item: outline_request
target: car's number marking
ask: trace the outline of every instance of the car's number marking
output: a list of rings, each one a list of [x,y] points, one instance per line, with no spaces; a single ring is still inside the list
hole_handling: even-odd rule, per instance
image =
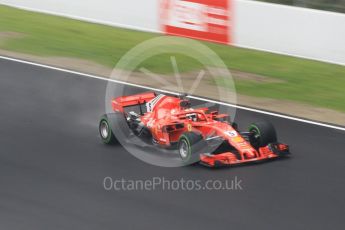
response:
[[[234,131],[227,131],[224,133],[231,137],[237,137],[238,136],[237,132],[233,130]]]

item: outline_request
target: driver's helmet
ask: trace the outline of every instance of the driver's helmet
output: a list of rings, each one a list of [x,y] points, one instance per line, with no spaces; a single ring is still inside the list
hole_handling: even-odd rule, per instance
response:
[[[190,113],[192,114],[188,114],[186,115],[187,119],[194,121],[197,121],[197,114],[195,113]]]

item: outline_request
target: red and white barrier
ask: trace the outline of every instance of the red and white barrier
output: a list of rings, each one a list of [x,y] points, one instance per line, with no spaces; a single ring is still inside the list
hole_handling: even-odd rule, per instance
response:
[[[245,0],[146,0],[142,1],[134,0],[36,0],[0,0],[0,3],[35,11],[53,14],[77,19],[132,29],[170,34],[223,43],[249,48],[328,62],[345,65],[345,14],[330,12]]]

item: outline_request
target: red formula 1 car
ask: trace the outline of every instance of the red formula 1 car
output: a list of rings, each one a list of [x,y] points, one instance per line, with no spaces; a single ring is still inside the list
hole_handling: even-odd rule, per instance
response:
[[[183,162],[190,163],[198,161],[202,164],[211,167],[230,165],[259,161],[285,156],[289,154],[289,148],[286,144],[278,143],[274,127],[269,122],[259,122],[251,124],[247,132],[239,132],[236,124],[230,122],[229,114],[219,114],[218,111],[211,111],[207,108],[193,109],[189,100],[184,96],[170,96],[161,94],[157,95],[153,92],[149,92],[128,96],[119,97],[112,100],[112,108],[115,113],[102,116],[99,125],[99,129],[100,135],[104,143],[109,144],[117,141],[117,136],[113,133],[120,128],[112,128],[112,120],[120,118],[127,128],[135,135],[143,139],[148,140],[155,145],[166,148],[176,148]]]

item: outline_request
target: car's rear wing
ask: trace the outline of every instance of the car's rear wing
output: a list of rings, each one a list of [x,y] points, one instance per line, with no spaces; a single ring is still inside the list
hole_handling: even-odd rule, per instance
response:
[[[138,94],[127,96],[123,96],[116,98],[115,97],[112,101],[112,105],[113,111],[118,112],[124,112],[124,108],[127,107],[131,106],[140,105],[144,104],[156,97],[156,94],[153,92],[147,92],[145,93]]]

